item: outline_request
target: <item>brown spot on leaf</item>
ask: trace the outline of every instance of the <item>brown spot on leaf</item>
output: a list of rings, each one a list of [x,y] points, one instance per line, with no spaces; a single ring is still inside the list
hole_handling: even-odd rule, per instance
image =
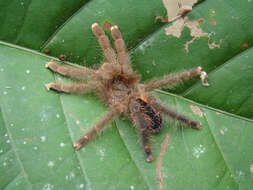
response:
[[[248,43],[244,43],[243,42],[242,47],[248,47]]]
[[[106,21],[104,24],[104,30],[110,30],[110,29],[112,25],[109,21]]]
[[[190,105],[190,109],[194,112],[193,113],[201,117],[203,117],[204,114],[202,110],[197,106]]]
[[[215,15],[213,14],[215,14],[215,10],[211,10],[211,14]]]
[[[216,21],[214,20],[209,20],[208,22],[213,25],[216,25]]]
[[[51,53],[49,52],[51,51],[47,49],[46,48],[43,52],[47,54]]]
[[[59,60],[64,61],[66,60],[66,55],[62,54],[58,56]]]
[[[224,132],[221,128],[220,130],[220,134],[223,135],[224,135]]]
[[[154,21],[155,23],[159,20],[163,23],[167,23],[168,22],[168,18],[166,16],[165,18],[161,16],[156,16]]]

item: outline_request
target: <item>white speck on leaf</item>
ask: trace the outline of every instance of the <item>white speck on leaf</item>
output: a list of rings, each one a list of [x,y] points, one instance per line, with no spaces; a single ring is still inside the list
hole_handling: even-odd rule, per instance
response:
[[[131,185],[130,188],[130,190],[134,190],[134,185]]]
[[[0,149],[0,154],[4,152],[2,151],[4,150]]]
[[[39,148],[36,146],[32,148],[35,150],[37,150]]]
[[[6,166],[8,164],[5,162],[3,162],[3,166]]]
[[[219,176],[219,175],[217,175],[216,177],[218,180]]]
[[[3,136],[7,137],[9,135],[7,133]]]
[[[46,140],[46,136],[42,136],[40,137],[41,141],[41,142],[45,142]]]
[[[9,92],[5,91],[4,90],[3,95],[7,95],[8,93]]]
[[[46,122],[48,120],[48,116],[47,111],[43,110],[40,114],[40,118],[41,122]]]
[[[238,181],[245,177],[245,173],[241,171],[237,171],[235,175],[234,174],[235,179],[239,180]]]
[[[11,142],[10,141],[9,138],[6,142],[7,144]]]
[[[79,125],[80,123],[80,121],[78,120],[76,120],[76,125]]]
[[[52,190],[54,187],[54,185],[49,184],[45,184],[42,189],[43,190]]]
[[[62,159],[62,157],[60,157],[57,159],[61,161]]]
[[[26,140],[25,142],[24,140],[23,144],[27,144]]]
[[[54,168],[54,164],[55,165],[53,161],[49,161],[48,163],[48,167],[52,168],[53,166]]]
[[[98,149],[97,152],[98,155],[100,155],[100,159],[101,161],[104,160],[105,152],[105,150],[103,149]]]
[[[0,70],[2,72],[5,70],[2,68]]]
[[[201,155],[202,154],[204,154],[206,150],[206,148],[202,145],[201,144],[198,146],[193,148],[193,156],[198,159]]]
[[[12,123],[9,125],[12,127],[15,125]]]
[[[62,141],[60,144],[60,147],[64,147],[65,145]]]
[[[26,86],[22,86],[21,89],[21,90],[25,90],[26,88]]]
[[[66,175],[65,178],[66,180],[70,180],[74,178],[75,178],[75,174],[72,170],[69,174],[70,175]]]
[[[81,189],[85,188],[84,187],[84,184],[80,184],[79,187]]]
[[[56,114],[56,118],[60,118],[60,115],[58,114]]]
[[[170,150],[172,150],[176,148],[172,145],[170,145],[168,146]]]
[[[26,73],[29,74],[30,74],[30,70],[26,70]]]

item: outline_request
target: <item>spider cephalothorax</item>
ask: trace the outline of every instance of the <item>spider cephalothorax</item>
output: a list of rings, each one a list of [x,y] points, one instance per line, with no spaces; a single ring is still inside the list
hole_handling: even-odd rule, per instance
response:
[[[53,82],[46,85],[47,89],[52,89],[67,93],[86,93],[92,90],[94,90],[105,105],[109,108],[105,115],[74,144],[75,149],[79,149],[83,146],[97,134],[101,132],[107,124],[121,114],[122,114],[133,122],[140,135],[142,144],[146,155],[146,161],[149,162],[153,161],[153,156],[150,144],[150,133],[159,133],[162,128],[162,114],[166,115],[176,120],[185,125],[195,129],[201,129],[201,124],[190,119],[158,103],[155,98],[148,94],[148,92],[161,87],[172,87],[181,82],[201,74],[201,67],[188,70],[175,74],[165,76],[161,79],[156,79],[141,85],[139,84],[140,76],[135,73],[131,66],[128,52],[126,50],[125,45],[120,32],[117,26],[111,27],[111,33],[114,40],[114,44],[117,54],[114,51],[111,46],[108,38],[98,24],[94,23],[92,26],[92,31],[97,38],[100,45],[103,50],[106,61],[97,70],[84,67],[83,69],[67,66],[63,66],[53,62],[49,62],[46,64],[46,68],[65,76],[83,81],[76,84],[69,85],[56,83]]]

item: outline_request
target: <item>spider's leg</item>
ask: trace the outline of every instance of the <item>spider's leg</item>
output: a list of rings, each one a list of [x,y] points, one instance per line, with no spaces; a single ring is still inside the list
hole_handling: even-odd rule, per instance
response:
[[[64,84],[52,82],[48,84],[46,84],[47,91],[48,90],[52,89],[60,92],[69,93],[76,93],[81,94],[86,93],[90,91],[95,88],[96,88],[96,85],[94,83],[90,82],[86,83],[70,84]]]
[[[105,34],[105,33],[101,27],[96,23],[92,24],[92,30],[94,34],[97,38],[100,45],[104,53],[104,55],[108,61],[108,62],[116,64],[117,62],[115,53],[111,46],[110,42],[108,38]]]
[[[165,76],[161,79],[156,79],[149,82],[145,83],[143,87],[145,91],[151,91],[158,88],[164,87],[168,87],[168,88],[176,86],[177,84],[190,79],[194,77],[199,76],[201,73],[202,68],[200,67],[196,67],[198,68],[195,68],[181,72],[174,74],[167,75]]]
[[[79,140],[75,142],[74,147],[77,151],[78,150],[83,146],[89,142],[93,137],[101,132],[105,127],[108,123],[114,119],[119,115],[120,115],[121,111],[115,107],[113,107],[109,109],[100,121],[99,121],[91,128],[86,132],[85,133]]]
[[[124,73],[133,72],[130,64],[130,60],[128,52],[126,50],[125,43],[122,37],[120,30],[119,31],[118,26],[112,26],[111,29],[111,33],[113,38],[115,42],[114,41],[115,48],[117,52],[117,56],[119,64],[122,66],[123,70]]]
[[[196,121],[194,121],[185,116],[180,114],[173,110],[158,103],[154,101],[152,101],[151,104],[153,106],[158,110],[162,112],[173,119],[178,121],[184,125],[194,129],[201,130],[202,128],[201,123],[200,123]]]
[[[80,68],[73,67],[64,65],[61,65],[53,62],[49,62],[47,63],[46,63],[45,67],[50,69],[51,70],[64,76],[66,76],[75,79],[84,79],[91,75],[95,74],[95,71],[92,69],[86,67]]]
[[[132,101],[129,106],[130,108],[131,115],[130,116],[132,120],[140,134],[141,138],[141,142],[144,149],[144,150],[146,157],[146,161],[148,162],[152,162],[154,159],[152,151],[152,148],[150,144],[150,130],[147,128],[145,119],[140,111],[138,103],[136,101]]]
[[[148,162],[152,162],[154,159],[152,151],[152,148],[150,144],[150,130],[146,127],[145,123],[145,119],[142,117],[141,113],[137,112],[132,118],[136,126],[139,131],[141,138],[141,142],[143,146],[146,157],[146,161]]]

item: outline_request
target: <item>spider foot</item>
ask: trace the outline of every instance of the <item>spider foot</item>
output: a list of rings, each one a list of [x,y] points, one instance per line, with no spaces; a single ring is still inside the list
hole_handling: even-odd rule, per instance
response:
[[[51,68],[49,67],[56,64],[53,62],[48,62],[45,64],[45,68]]]
[[[51,83],[45,84],[46,89],[49,91],[54,85],[54,83],[52,81]]]
[[[144,148],[146,156],[146,161],[148,162],[152,162],[154,159],[151,148],[150,146],[145,146]]]
[[[202,128],[202,127],[201,123],[195,122],[193,122],[190,124],[192,129],[194,129],[201,130]]]
[[[78,141],[74,143],[74,146],[75,150],[80,150],[89,140],[90,139],[86,136],[82,136]]]

